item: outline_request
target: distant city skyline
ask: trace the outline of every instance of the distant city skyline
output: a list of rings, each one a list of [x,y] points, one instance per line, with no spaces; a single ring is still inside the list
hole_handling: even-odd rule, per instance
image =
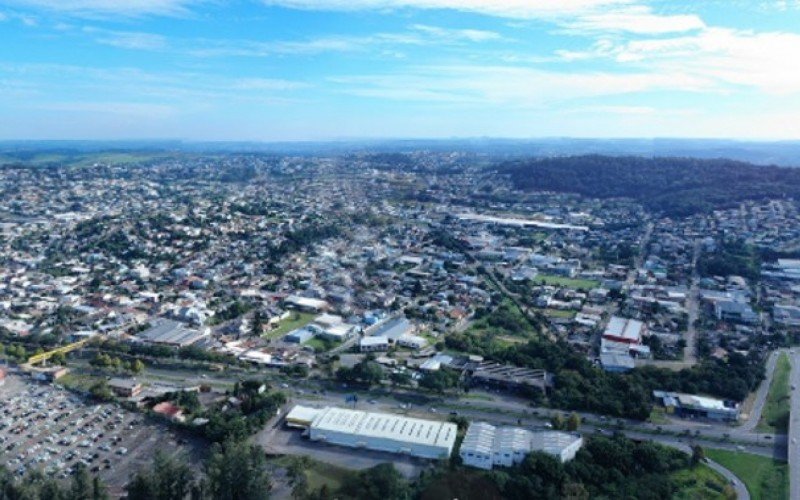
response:
[[[201,141],[273,141],[395,138],[510,137],[668,137],[800,140],[800,0],[707,1],[621,0],[240,0],[225,2],[206,0],[0,0],[0,140],[41,139],[181,139]]]

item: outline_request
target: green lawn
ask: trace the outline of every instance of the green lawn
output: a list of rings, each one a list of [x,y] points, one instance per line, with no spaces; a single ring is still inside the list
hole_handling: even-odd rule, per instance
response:
[[[787,463],[756,455],[746,453],[715,449],[706,449],[705,452],[707,457],[715,461],[732,472],[744,482],[753,500],[781,500],[788,499],[789,492],[788,476],[789,472]]]
[[[571,319],[575,317],[576,312],[571,310],[547,309],[540,309],[539,311],[543,313],[545,316],[557,318],[567,318]]]
[[[277,327],[263,335],[264,338],[273,339],[277,339],[296,329],[303,327],[312,322],[316,315],[312,313],[298,312],[294,311],[290,313],[290,317],[280,322]]]
[[[781,354],[777,361],[773,379],[770,385],[769,391],[762,415],[756,430],[767,432],[787,433],[790,409],[790,398],[789,381],[791,366],[787,354]]]
[[[676,472],[671,475],[673,480],[677,483],[679,489],[677,493],[673,496],[673,500],[693,500],[697,499],[716,500],[727,500],[726,492],[731,494],[732,490],[727,483],[726,479],[706,465],[701,465],[696,467],[684,469]]]
[[[326,341],[318,337],[315,337],[310,340],[303,345],[305,346],[309,346],[313,348],[318,353],[322,352],[326,352],[336,347],[342,343],[335,341]]]
[[[539,275],[532,280],[536,284],[540,284],[543,282],[547,285],[559,286],[577,289],[591,289],[599,286],[599,282],[593,280],[575,279],[551,275]]]

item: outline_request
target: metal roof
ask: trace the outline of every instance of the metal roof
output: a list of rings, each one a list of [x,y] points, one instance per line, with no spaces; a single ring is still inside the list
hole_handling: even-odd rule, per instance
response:
[[[366,412],[362,411],[331,407],[327,407],[315,418],[311,426],[315,430],[336,432],[358,436],[389,439],[402,442],[433,446],[452,447],[456,439],[457,427],[454,423],[426,420],[390,414]]]

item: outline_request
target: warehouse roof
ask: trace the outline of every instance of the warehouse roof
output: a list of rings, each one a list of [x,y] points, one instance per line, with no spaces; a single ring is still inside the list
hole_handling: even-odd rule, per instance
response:
[[[636,320],[624,318],[613,315],[608,324],[604,333],[604,336],[609,336],[637,342],[641,340],[643,326],[644,326],[642,322]]]
[[[452,447],[456,439],[457,427],[453,423],[426,420],[390,414],[368,412],[338,408],[329,407],[322,410],[312,423],[313,429],[350,434],[358,436],[381,438],[423,445]]]
[[[582,437],[579,435],[556,431],[546,431],[542,432],[532,433],[531,445],[533,450],[541,451],[550,454],[559,455],[565,449],[577,442],[582,441]]]
[[[196,342],[206,335],[201,331],[186,328],[183,324],[172,320],[164,319],[154,323],[152,327],[143,332],[139,336],[145,341],[158,344],[164,344],[176,346],[184,346],[192,344]]]
[[[496,429],[494,426],[484,422],[478,422],[470,425],[466,433],[460,449],[464,453],[468,452],[486,454],[492,453]]]

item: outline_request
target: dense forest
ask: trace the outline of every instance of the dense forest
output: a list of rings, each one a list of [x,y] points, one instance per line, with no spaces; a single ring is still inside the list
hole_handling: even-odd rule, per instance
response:
[[[590,155],[582,156],[521,160],[504,163],[497,167],[499,173],[508,175],[516,188],[523,190],[540,190],[575,193],[594,198],[628,197],[636,200],[652,211],[669,216],[684,216],[733,206],[740,201],[787,197],[800,197],[800,169],[763,166],[723,159],[714,160],[660,157],[656,158]]]

